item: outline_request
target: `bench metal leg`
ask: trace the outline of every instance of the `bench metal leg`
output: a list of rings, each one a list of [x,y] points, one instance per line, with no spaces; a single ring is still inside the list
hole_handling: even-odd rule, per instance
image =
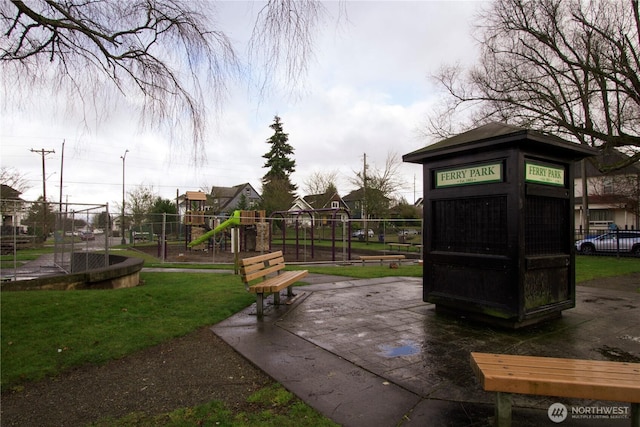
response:
[[[640,427],[640,403],[631,403],[631,426],[634,427]]]
[[[274,305],[279,306],[280,304],[280,295],[279,291],[275,291],[277,292],[274,292],[274,298],[273,296],[274,301]]]
[[[287,289],[287,296],[288,298],[292,298],[294,295],[293,290],[293,286],[288,286]]]
[[[496,395],[495,418],[495,423],[496,427],[510,427],[512,419],[512,405],[511,396],[509,393],[505,393],[497,392]]]
[[[261,319],[263,318],[263,306],[264,294],[262,293],[256,293],[257,318]]]

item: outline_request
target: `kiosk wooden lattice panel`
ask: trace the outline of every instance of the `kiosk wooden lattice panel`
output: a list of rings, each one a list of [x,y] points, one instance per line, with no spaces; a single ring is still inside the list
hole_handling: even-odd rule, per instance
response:
[[[506,254],[508,245],[506,224],[507,218],[507,195],[464,198],[441,200],[433,201],[433,250],[455,252],[500,255]]]
[[[568,246],[568,234],[570,231],[567,214],[569,201],[567,199],[537,196],[527,196],[526,200],[525,219],[525,255],[569,254],[570,249]]]

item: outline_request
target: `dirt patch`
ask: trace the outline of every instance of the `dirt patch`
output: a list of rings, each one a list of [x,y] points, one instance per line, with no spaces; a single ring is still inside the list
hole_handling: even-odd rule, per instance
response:
[[[16,391],[3,393],[1,409],[2,426],[84,426],[101,418],[108,417],[118,418],[133,412],[158,414],[219,399],[236,410],[243,410],[248,396],[263,387],[275,381],[233,350],[208,328],[201,328],[195,332],[101,366],[88,366],[70,371],[56,377],[28,384]]]

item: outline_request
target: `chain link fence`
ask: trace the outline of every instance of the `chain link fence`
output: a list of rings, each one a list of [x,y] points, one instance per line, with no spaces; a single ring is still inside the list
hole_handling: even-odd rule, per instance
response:
[[[161,214],[148,215],[146,220],[133,225],[127,215],[123,235],[121,213],[110,213],[108,205],[32,202],[9,200],[2,200],[2,280],[17,280],[57,273],[74,273],[108,267],[111,247],[124,243],[129,247],[157,257],[164,262],[233,263],[238,252],[250,253],[282,250],[291,262],[351,262],[359,254],[384,253],[404,253],[409,258],[422,258],[422,221],[406,219],[365,220],[349,218],[347,213],[324,212],[286,213],[267,218],[262,211],[243,211],[241,216],[210,215],[205,212],[189,212],[183,215]],[[28,252],[20,250],[36,247],[52,250],[37,261],[29,259]]]
[[[111,228],[111,216],[108,211],[108,205],[57,203],[38,201],[0,200],[0,212],[2,219],[0,242],[2,258],[2,280],[22,280],[50,274],[75,273],[109,266],[109,249],[112,244],[110,232]],[[45,255],[33,260],[25,250],[31,248],[44,248]]]
[[[163,261],[220,262],[233,262],[234,239],[238,241],[238,252],[261,252],[282,250],[291,262],[336,261],[348,262],[357,258],[356,254],[385,253],[403,253],[412,258],[422,258],[422,219],[408,219],[362,220],[324,213],[316,214],[310,212],[278,215],[273,217],[255,216],[257,211],[242,211],[245,216],[236,218],[228,216],[208,215],[203,212],[181,215],[160,214],[160,221],[148,221],[130,228],[126,234],[127,244],[157,256]],[[231,229],[239,229],[238,235],[234,236]]]
[[[189,212],[185,215],[153,214],[139,224],[125,223],[125,234],[121,236],[121,213],[110,213],[108,204],[53,203],[6,200],[0,200],[2,223],[0,242],[2,257],[1,280],[17,280],[57,273],[74,273],[108,267],[110,248],[124,241],[126,245],[158,257],[162,262],[179,262],[234,263],[234,254],[282,250],[290,262],[350,262],[360,255],[377,254],[403,254],[410,258],[423,259],[422,237],[423,219],[353,219],[343,212],[283,212],[268,218],[260,211],[242,211],[242,217],[211,215],[204,212]],[[575,239],[577,253],[640,256],[640,231],[614,229],[587,235],[576,230]],[[52,248],[50,252],[36,261],[29,259],[27,248]]]

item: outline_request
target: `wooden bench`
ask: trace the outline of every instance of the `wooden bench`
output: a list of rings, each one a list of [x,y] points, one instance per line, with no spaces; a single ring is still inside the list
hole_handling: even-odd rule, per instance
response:
[[[411,244],[403,243],[387,243],[391,250],[392,249],[395,247],[397,247],[398,251],[399,251],[404,248],[408,253],[412,246]]]
[[[363,266],[364,266],[366,261],[370,261],[375,260],[379,261],[381,266],[383,263],[383,261],[398,261],[400,264],[402,259],[405,259],[405,255],[372,255],[368,256],[359,256],[359,258],[362,262]]]
[[[634,363],[525,356],[494,354],[471,352],[471,366],[481,383],[484,390],[497,392],[496,400],[495,419],[497,426],[511,426],[511,393],[538,395],[584,399],[626,402],[631,402],[631,424],[635,427],[640,427],[640,363]]]
[[[307,270],[293,271],[283,271],[285,267],[285,262],[281,251],[274,252],[243,259],[240,262],[240,271],[241,277],[247,291],[256,294],[257,312],[257,316],[261,319],[264,313],[263,304],[265,295],[274,294],[274,305],[280,305],[280,291],[287,287],[287,297],[293,297],[292,285],[309,274]],[[260,280],[258,283],[250,284],[256,280]]]

